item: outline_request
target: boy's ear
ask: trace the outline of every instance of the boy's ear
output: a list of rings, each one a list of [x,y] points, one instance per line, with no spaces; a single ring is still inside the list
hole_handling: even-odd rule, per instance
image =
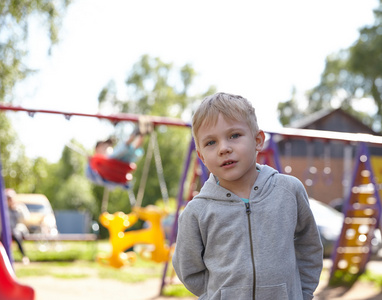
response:
[[[202,160],[203,164],[205,164],[203,155],[197,150],[197,154],[200,159]]]
[[[263,130],[259,130],[259,131],[256,136],[255,138],[256,142],[256,151],[260,152],[263,148],[265,140],[265,134]]]

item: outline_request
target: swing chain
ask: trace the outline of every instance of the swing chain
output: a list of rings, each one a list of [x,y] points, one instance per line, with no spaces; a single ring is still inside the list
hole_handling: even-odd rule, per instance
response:
[[[155,141],[154,150],[154,157],[156,165],[157,173],[161,192],[163,200],[167,205],[169,197],[168,192],[166,184],[164,177],[164,173],[163,168],[158,142],[155,131],[151,134],[155,135],[154,143]]]
[[[144,166],[142,173],[138,192],[136,202],[136,206],[140,207],[142,203],[143,198],[148,176],[150,165],[153,154],[153,139],[155,138],[153,135],[154,131],[152,131],[146,155]]]
[[[149,170],[150,165],[153,154],[154,156],[156,167],[159,183],[160,189],[164,203],[167,205],[169,197],[167,188],[166,183],[164,177],[163,165],[162,164],[156,132],[152,130],[148,148],[145,162],[140,184],[139,189],[137,196],[136,203],[137,206],[141,206],[144,194],[144,192],[147,181]]]

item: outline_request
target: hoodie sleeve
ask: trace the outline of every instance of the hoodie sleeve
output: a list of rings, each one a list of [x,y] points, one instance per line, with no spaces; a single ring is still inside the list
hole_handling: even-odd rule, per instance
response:
[[[206,291],[207,273],[206,267],[203,261],[204,247],[199,227],[199,223],[196,217],[196,215],[192,210],[192,202],[190,202],[180,216],[178,224],[178,232],[175,250],[172,260],[174,268],[178,277],[189,291],[198,296],[202,295]]]
[[[307,194],[301,182],[298,181],[297,198],[298,219],[295,234],[295,247],[297,263],[299,269],[304,300],[313,299],[313,294],[319,282],[320,275],[322,270],[323,258],[323,249],[317,226],[310,208]]]

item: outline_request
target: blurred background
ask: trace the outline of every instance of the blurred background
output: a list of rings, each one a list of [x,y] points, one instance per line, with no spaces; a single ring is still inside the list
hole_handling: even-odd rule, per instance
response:
[[[250,1],[194,1],[190,3],[175,1],[63,0],[59,1],[6,1],[0,8],[1,25],[0,30],[0,103],[27,108],[91,114],[129,113],[173,117],[189,123],[193,111],[205,95],[218,91],[240,94],[254,103],[261,128],[271,130],[287,127],[361,132],[377,135],[381,134],[382,80],[380,73],[382,45],[381,4],[378,0],[346,1]],[[95,185],[85,177],[88,159],[93,153],[96,142],[112,136],[119,140],[126,138],[135,127],[131,122],[113,123],[95,118],[44,114],[6,111],[0,111],[0,122],[2,173],[6,187],[13,188],[17,193],[42,194],[48,198],[54,212],[66,210],[88,213],[88,220],[98,220],[105,192],[103,186]],[[346,166],[334,164],[343,160],[342,148],[325,151],[322,145],[315,147],[316,153],[310,153],[308,144],[291,146],[285,141],[280,141],[282,164],[293,167],[289,172],[303,181],[312,197],[327,204],[345,194],[342,175]],[[158,130],[158,144],[162,155],[163,171],[170,198],[176,197],[184,159],[191,136],[189,129],[160,126]],[[162,200],[156,166],[152,161],[143,206]],[[340,171],[333,184],[337,184],[335,189],[325,189],[334,173],[317,182],[305,174],[316,159],[322,169],[329,166]],[[117,188],[109,193],[108,211],[131,211],[131,200],[125,190]],[[140,159],[134,175],[134,194],[138,191],[144,160]],[[323,122],[329,118],[340,120],[346,121],[341,125]],[[147,149],[148,138],[142,148]]]

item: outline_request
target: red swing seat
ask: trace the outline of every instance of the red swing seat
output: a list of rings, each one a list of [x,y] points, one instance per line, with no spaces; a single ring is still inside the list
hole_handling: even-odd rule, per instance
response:
[[[100,154],[96,154],[89,158],[89,163],[90,167],[94,170],[104,179],[112,182],[124,184],[132,180],[133,177],[131,173],[136,169],[136,163],[130,163],[122,161],[115,159],[108,158],[107,156]]]

